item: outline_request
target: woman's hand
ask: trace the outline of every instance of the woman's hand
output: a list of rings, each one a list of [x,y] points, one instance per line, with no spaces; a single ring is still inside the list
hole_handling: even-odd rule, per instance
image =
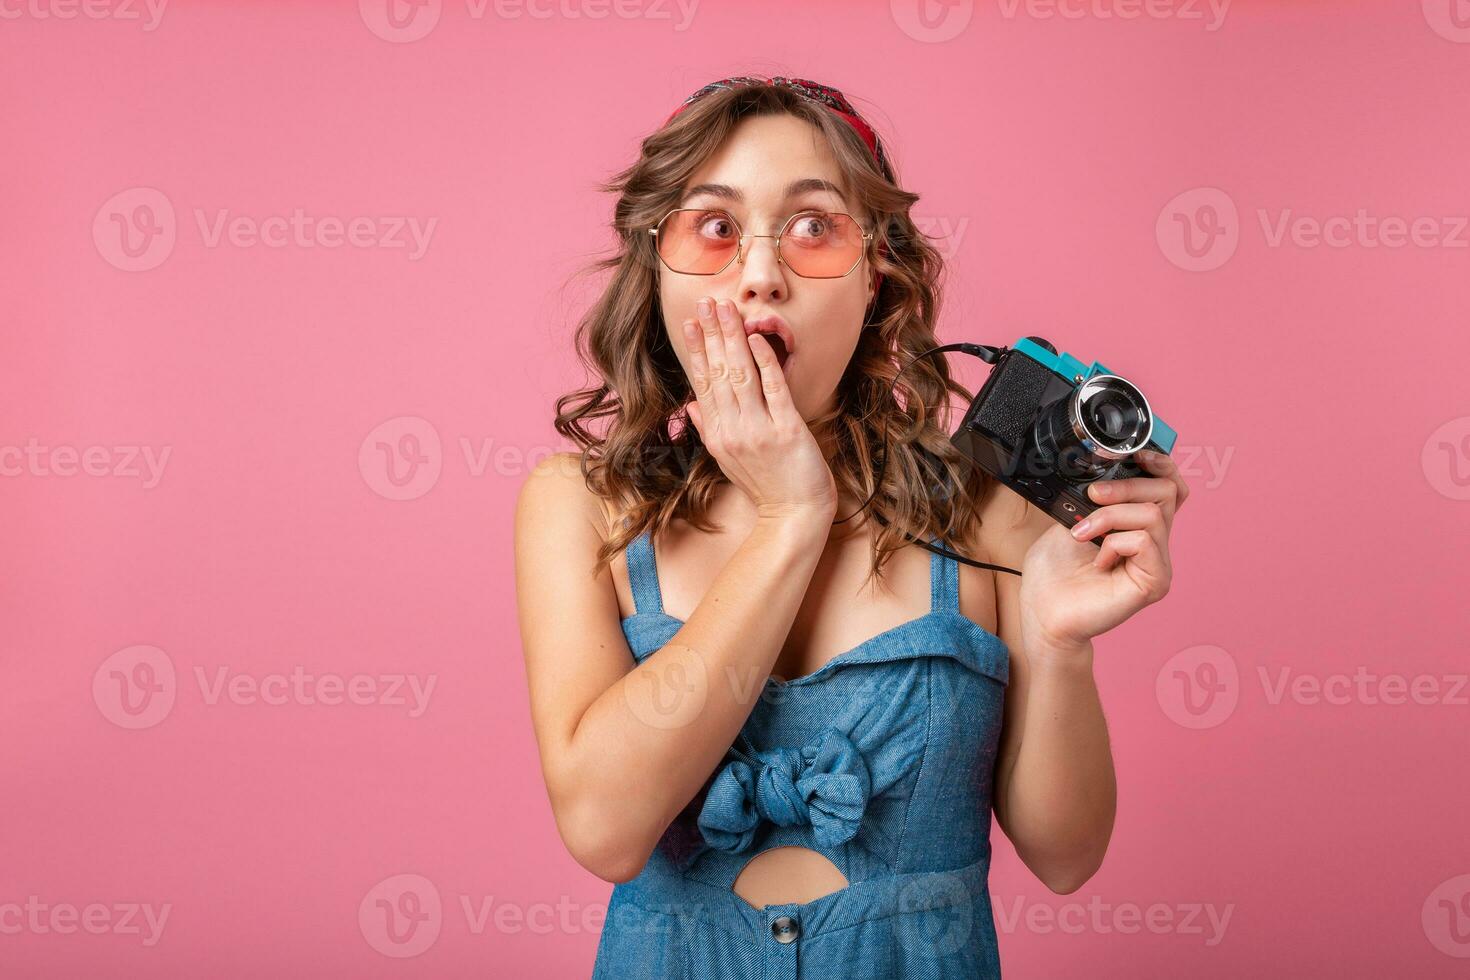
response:
[[[1091,483],[1088,497],[1102,506],[1071,530],[1059,524],[1048,529],[1030,547],[1023,562],[1020,595],[1023,634],[1029,646],[1054,650],[1079,648],[1168,593],[1172,576],[1169,541],[1174,516],[1190,492],[1171,456],[1140,451],[1135,458],[1152,476]],[[1100,547],[1088,540],[1107,530]]]
[[[744,323],[731,301],[721,300],[717,305],[708,296],[696,303],[696,318],[684,320],[683,330],[690,363],[689,378],[697,400],[685,406],[700,437],[728,479],[751,499],[761,517],[820,515],[829,522],[837,507],[836,482],[810,429],[794,405],[786,379],[769,343],[760,335],[746,336]]]

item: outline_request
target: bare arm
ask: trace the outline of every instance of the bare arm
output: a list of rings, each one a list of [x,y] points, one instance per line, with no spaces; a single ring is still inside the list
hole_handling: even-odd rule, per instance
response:
[[[702,787],[744,725],[784,644],[827,539],[832,515],[818,506],[810,512],[760,518],[686,622],[667,644],[636,666],[623,634],[610,571],[592,574],[595,552],[603,541],[597,502],[583,484],[575,455],[563,454],[539,466],[523,486],[517,505],[515,539],[518,607],[534,724],[544,777],[559,831],[572,857],[598,877],[616,882],[637,877],[667,826]]]
[[[1109,737],[1093,673],[1093,645],[1057,651],[1034,639],[1023,640],[1020,607],[1020,577],[1004,574],[996,576],[999,634],[1010,650],[1011,659],[993,804],[997,820],[1029,869],[1053,891],[1062,895],[1079,889],[1100,867],[1109,843],[1116,813],[1116,781]],[[1003,486],[995,490],[996,551],[1002,564],[1019,568],[1030,545],[1056,522]]]
[[[1071,532],[1029,504],[999,535],[1008,565],[1024,555],[1022,582],[1005,575],[996,580],[1003,640],[1012,647],[1012,670],[996,777],[995,814],[1023,860],[1054,892],[1074,892],[1098,870],[1105,856],[1115,819],[1117,790],[1110,744],[1093,674],[1093,640],[1168,594],[1173,573],[1169,547],[1173,520],[1190,490],[1172,459],[1165,454],[1142,452],[1135,457],[1150,475],[1090,483],[1088,497],[1100,506]],[[996,506],[1014,511],[1015,494],[1002,490]]]

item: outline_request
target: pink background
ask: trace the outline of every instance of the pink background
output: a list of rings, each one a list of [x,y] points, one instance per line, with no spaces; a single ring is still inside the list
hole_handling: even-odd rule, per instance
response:
[[[4,304],[0,375],[1,636],[0,975],[16,976],[586,977],[611,887],[578,867],[560,845],[546,801],[529,720],[513,588],[512,503],[531,461],[559,448],[551,402],[580,381],[569,338],[592,289],[568,277],[609,242],[610,200],[594,191],[686,94],[713,77],[749,70],[803,75],[844,87],[873,118],[953,263],[942,337],[1003,344],[1032,332],[1135,379],[1181,436],[1177,455],[1195,491],[1175,527],[1172,595],[1097,642],[1097,670],[1121,784],[1117,828],[1103,870],[1076,894],[1054,896],[1028,873],[997,828],[992,890],[1007,976],[1463,976],[1470,962],[1470,840],[1467,836],[1464,544],[1470,523],[1466,191],[1470,8],[1437,3],[1231,3],[1222,22],[1199,2],[1047,4],[880,4],[700,2],[687,23],[674,3],[633,0],[601,20],[594,0],[535,9],[433,2],[395,36],[376,3],[177,4],[148,30],[146,7],[65,19],[62,0],[26,0],[0,26]],[[359,225],[360,247],[211,234],[220,211],[258,223],[295,212]],[[1366,231],[1313,247],[1309,229],[1273,237],[1284,210],[1296,216],[1421,219],[1419,242],[1393,247]],[[359,703],[322,704],[334,689],[272,687],[296,670],[361,685]],[[391,216],[435,223],[425,251],[392,246]],[[394,702],[393,675],[435,683],[422,710]],[[128,902],[170,911],[155,941]],[[286,695],[279,704],[214,684],[220,676]],[[422,457],[388,472],[378,443]],[[390,929],[379,899],[420,918]],[[151,481],[141,450],[167,462]],[[952,361],[977,385],[978,361]]]

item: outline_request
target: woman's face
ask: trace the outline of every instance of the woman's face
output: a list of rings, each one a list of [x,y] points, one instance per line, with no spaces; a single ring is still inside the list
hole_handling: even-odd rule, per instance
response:
[[[789,330],[793,344],[783,368],[798,412],[808,421],[832,406],[836,389],[856,347],[872,292],[872,272],[865,247],[860,263],[845,277],[829,279],[802,278],[777,261],[774,238],[748,238],[741,256],[716,275],[686,275],[659,266],[659,296],[669,340],[687,374],[691,366],[682,330],[684,320],[696,317],[696,303],[702,298],[731,301],[744,323],[778,316]],[[678,208],[717,208],[732,215],[745,235],[775,235],[790,216],[808,209],[847,213],[866,229],[869,219],[849,197],[834,154],[819,129],[793,115],[750,116],[740,122],[713,156],[691,176]]]

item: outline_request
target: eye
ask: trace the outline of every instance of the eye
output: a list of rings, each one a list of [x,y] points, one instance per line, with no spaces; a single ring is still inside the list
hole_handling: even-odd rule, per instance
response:
[[[738,229],[733,220],[729,215],[722,212],[712,211],[699,215],[696,220],[695,225],[700,236],[706,238],[718,241],[730,240],[738,237]]]
[[[803,213],[794,218],[790,226],[789,234],[805,242],[816,242],[830,236],[833,226],[833,219],[825,212],[812,211]]]

